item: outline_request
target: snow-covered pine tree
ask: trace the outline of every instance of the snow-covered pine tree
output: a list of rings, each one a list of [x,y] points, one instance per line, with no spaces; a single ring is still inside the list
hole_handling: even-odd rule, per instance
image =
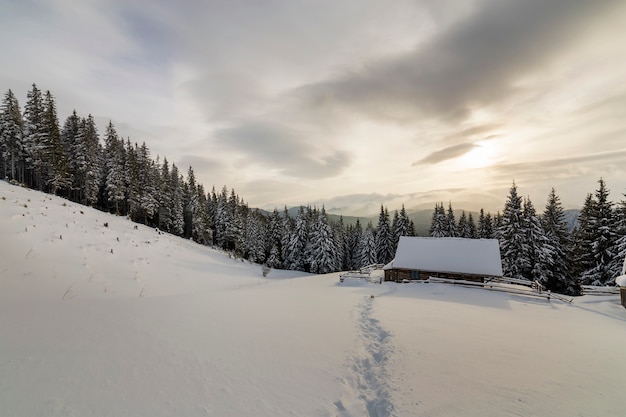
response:
[[[125,205],[126,193],[127,188],[125,171],[126,161],[126,150],[123,142],[119,137],[112,122],[110,120],[105,133],[105,165],[106,171],[105,186],[107,202],[117,215],[126,213]]]
[[[136,144],[132,145],[128,137],[125,144],[124,179],[126,194],[126,201],[128,208],[128,214],[133,221],[138,222],[141,216],[140,211],[141,188],[140,177],[140,169],[138,157],[138,148]]]
[[[196,241],[204,245],[210,245],[212,242],[212,236],[210,218],[209,213],[207,196],[204,190],[204,186],[200,183],[197,183],[196,188],[197,203],[196,210],[193,214],[193,221],[192,225],[193,233],[196,237]],[[241,247],[243,252],[243,245],[238,245]]]
[[[474,239],[478,238],[476,223],[475,222],[473,216],[471,212],[469,212],[467,222],[467,237],[470,238]]]
[[[170,232],[179,236],[183,236],[184,232],[184,203],[183,186],[184,182],[183,178],[175,164],[172,164],[170,175],[171,203],[170,209],[171,223],[171,227]]]
[[[231,220],[226,224],[225,249],[233,251],[237,256],[241,255],[243,247],[243,219],[242,217],[243,213],[240,209],[240,200],[234,189],[231,189],[227,204],[228,218]]]
[[[359,268],[373,264],[377,262],[376,244],[375,235],[375,231],[371,222],[368,222],[367,226],[363,232],[361,239],[359,243],[359,264],[358,266]]]
[[[283,210],[282,221],[281,246],[281,258],[283,261],[283,267],[287,269],[288,260],[289,256],[289,243],[294,230],[295,225],[295,221],[289,214],[288,208],[285,206]]]
[[[458,237],[465,238],[469,238],[469,229],[467,217],[465,211],[463,210],[458,223],[456,230],[456,236]]]
[[[147,224],[152,224],[156,216],[158,208],[157,194],[158,176],[158,170],[155,162],[151,159],[149,150],[144,141],[140,147],[136,148],[138,183],[138,202],[137,212],[142,223]]]
[[[491,215],[490,213],[484,214],[484,211],[481,207],[479,218],[477,229],[477,234],[478,238],[486,239],[490,239],[494,238],[494,229]]]
[[[24,170],[25,158],[23,138],[23,134],[24,124],[18,101],[13,92],[9,89],[5,95],[0,108],[0,175],[5,178],[24,182]]]
[[[348,269],[347,265],[346,250],[346,239],[347,241],[346,231],[343,220],[343,216],[340,215],[339,221],[335,223],[330,221],[331,226],[335,249],[335,271],[340,271]]]
[[[417,234],[414,222],[413,220],[409,220],[409,225],[407,233],[407,236],[417,236]]]
[[[626,256],[626,200],[622,200],[616,208],[614,212],[615,222],[615,228],[616,238],[613,261],[611,263],[610,268],[611,274],[615,277],[622,275],[622,273]],[[625,198],[626,194],[624,194]]]
[[[527,256],[528,250],[526,246],[526,233],[524,229],[522,205],[522,198],[518,195],[515,183],[513,183],[506,201],[504,210],[501,219],[501,224],[498,230],[498,237],[500,245],[503,269],[503,274],[508,277],[519,279],[526,279],[525,271],[528,271],[530,262]]]
[[[347,269],[352,270],[357,270],[360,266],[359,245],[363,232],[362,227],[359,219],[357,218],[355,225],[349,225],[347,230],[346,249],[347,265]]]
[[[583,206],[578,216],[577,221],[578,226],[573,231],[571,237],[571,244],[570,251],[572,260],[570,274],[574,279],[582,284],[582,273],[587,270],[591,269],[593,265],[593,258],[591,246],[592,240],[591,216],[595,202],[592,194],[588,193],[583,204]]]
[[[270,268],[282,268],[284,261],[282,257],[283,227],[283,222],[277,209],[274,209],[270,216],[268,224],[266,242],[267,264]]]
[[[171,213],[172,199],[172,185],[170,179],[170,171],[169,164],[165,156],[163,162],[160,167],[157,199],[159,207],[158,214],[158,220],[157,224],[160,229],[171,233],[172,219]]]
[[[313,224],[310,237],[311,247],[311,261],[310,272],[316,274],[324,274],[337,271],[338,269],[336,255],[336,248],[331,226],[328,221],[324,206],[318,213],[317,219]]]
[[[541,220],[545,235],[552,252],[551,264],[548,270],[548,278],[545,284],[546,288],[554,292],[571,295],[578,295],[580,292],[579,282],[570,275],[571,265],[569,250],[571,246],[569,235],[567,231],[563,208],[559,198],[556,194],[554,188],[552,188]]]
[[[62,142],[57,113],[55,100],[50,91],[47,91],[43,98],[43,129],[42,144],[44,165],[45,167],[43,172],[47,189],[53,194],[57,195],[60,192],[67,194],[72,183],[72,179],[69,174],[68,169],[67,156]]]
[[[399,240],[401,236],[409,236],[409,218],[404,205],[403,203],[400,211],[397,224],[396,223],[393,230],[394,236],[394,256],[396,251]]]
[[[90,113],[86,118],[81,121],[79,138],[82,138],[86,152],[85,157],[86,162],[84,168],[78,172],[83,175],[83,190],[84,204],[92,206],[96,206],[98,199],[98,194],[101,187],[102,158],[103,150],[93,116]]]
[[[247,219],[245,223],[245,246],[246,244],[245,256],[252,262],[261,264],[265,262],[265,226],[264,224],[265,220],[258,210],[250,210],[247,215]]]
[[[25,155],[25,176],[26,184],[30,187],[39,190],[43,190],[43,171],[45,166],[43,146],[44,136],[44,123],[43,116],[44,110],[42,92],[37,88],[36,84],[32,84],[32,88],[28,93],[23,115],[24,127],[23,139]]]
[[[540,220],[537,215],[534,206],[528,196],[523,203],[523,227],[526,239],[524,258],[528,259],[527,271],[524,271],[524,276],[531,281],[537,281],[544,285],[549,281],[550,269],[552,264],[553,248],[546,236]]]
[[[376,257],[376,263],[386,264],[392,260],[394,256],[393,245],[393,237],[390,226],[387,208],[381,205],[381,211],[379,215],[378,225],[376,229],[375,237]]]
[[[450,201],[449,205],[446,218],[446,225],[445,236],[448,237],[455,237],[457,236],[456,229],[457,228],[456,223],[454,212]]]
[[[589,221],[591,240],[591,252],[593,256],[593,265],[582,273],[582,282],[586,285],[597,285],[602,286],[614,284],[615,277],[611,270],[611,264],[616,254],[615,244],[617,240],[615,229],[613,207],[613,203],[608,200],[609,192],[603,179],[601,177],[598,182],[600,185],[594,194],[595,200]]]
[[[436,203],[433,213],[430,229],[429,233],[431,237],[446,237],[448,228],[445,210],[442,203]]]
[[[301,271],[306,271],[307,266],[306,255],[306,250],[309,232],[308,217],[303,206],[301,206],[295,220],[294,228],[291,234],[287,251],[287,256],[285,262],[286,269]]]

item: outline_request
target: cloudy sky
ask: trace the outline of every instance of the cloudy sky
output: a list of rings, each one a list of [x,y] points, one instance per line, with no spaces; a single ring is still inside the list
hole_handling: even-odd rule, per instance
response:
[[[31,83],[56,95],[61,124],[75,107],[80,115],[94,114],[101,132],[110,118],[121,135],[139,143],[145,141],[154,155],[165,156],[185,172],[190,164],[205,188],[231,186],[252,206],[268,208],[305,204],[325,204],[327,210],[359,215],[375,213],[382,202],[391,209],[451,201],[458,208],[501,210],[512,182],[541,209],[552,186],[568,208],[579,207],[603,176],[616,202],[626,190],[626,2],[618,0],[279,0],[84,0],[22,0],[0,2],[0,89],[14,91],[23,105]]]

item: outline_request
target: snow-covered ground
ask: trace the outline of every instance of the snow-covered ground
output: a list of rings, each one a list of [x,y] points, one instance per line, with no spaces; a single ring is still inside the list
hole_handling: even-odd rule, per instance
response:
[[[155,230],[51,196],[0,183],[0,416],[221,416],[537,416],[626,416],[626,310],[619,303],[619,296],[587,296],[575,299],[573,304],[439,284],[377,284],[347,280],[339,285],[338,274],[319,276],[274,270],[264,279],[260,266],[232,259],[225,254]]]

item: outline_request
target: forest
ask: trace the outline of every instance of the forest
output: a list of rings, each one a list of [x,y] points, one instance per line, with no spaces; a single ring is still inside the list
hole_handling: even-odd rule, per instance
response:
[[[145,142],[139,145],[119,136],[113,123],[109,122],[101,138],[92,115],[82,117],[75,111],[60,124],[54,97],[49,91],[43,92],[33,83],[22,112],[17,99],[11,90],[6,91],[0,107],[0,177],[18,185],[57,195],[78,203],[121,216],[166,232],[225,250],[233,256],[278,269],[290,269],[320,274],[353,269],[376,263],[384,264],[392,260],[400,236],[416,236],[415,227],[403,206],[392,214],[382,204],[377,224],[344,224],[343,219],[331,222],[323,207],[300,207],[296,216],[289,215],[287,207],[270,213],[250,207],[233,189],[207,190],[196,179],[191,165],[184,176],[174,163],[152,157]],[[513,182],[502,213],[493,214],[481,210],[476,221],[472,213],[461,212],[458,222],[450,201],[446,210],[441,202],[434,207],[430,231],[432,237],[492,238],[499,239],[504,274],[509,277],[536,280],[552,291],[574,295],[580,294],[582,285],[613,285],[626,255],[626,201],[611,202],[605,181],[600,177],[597,190],[587,195],[573,231],[567,231],[562,204],[554,189],[549,195],[543,213],[538,214],[530,198],[521,198]]]

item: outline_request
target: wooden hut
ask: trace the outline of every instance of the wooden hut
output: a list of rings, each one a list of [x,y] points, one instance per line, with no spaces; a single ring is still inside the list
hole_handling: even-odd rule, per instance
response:
[[[384,266],[385,281],[404,282],[408,280],[427,280],[430,276],[481,282],[487,277],[503,277],[499,245],[496,239],[435,238],[427,237],[401,237],[398,246],[394,260]]]

